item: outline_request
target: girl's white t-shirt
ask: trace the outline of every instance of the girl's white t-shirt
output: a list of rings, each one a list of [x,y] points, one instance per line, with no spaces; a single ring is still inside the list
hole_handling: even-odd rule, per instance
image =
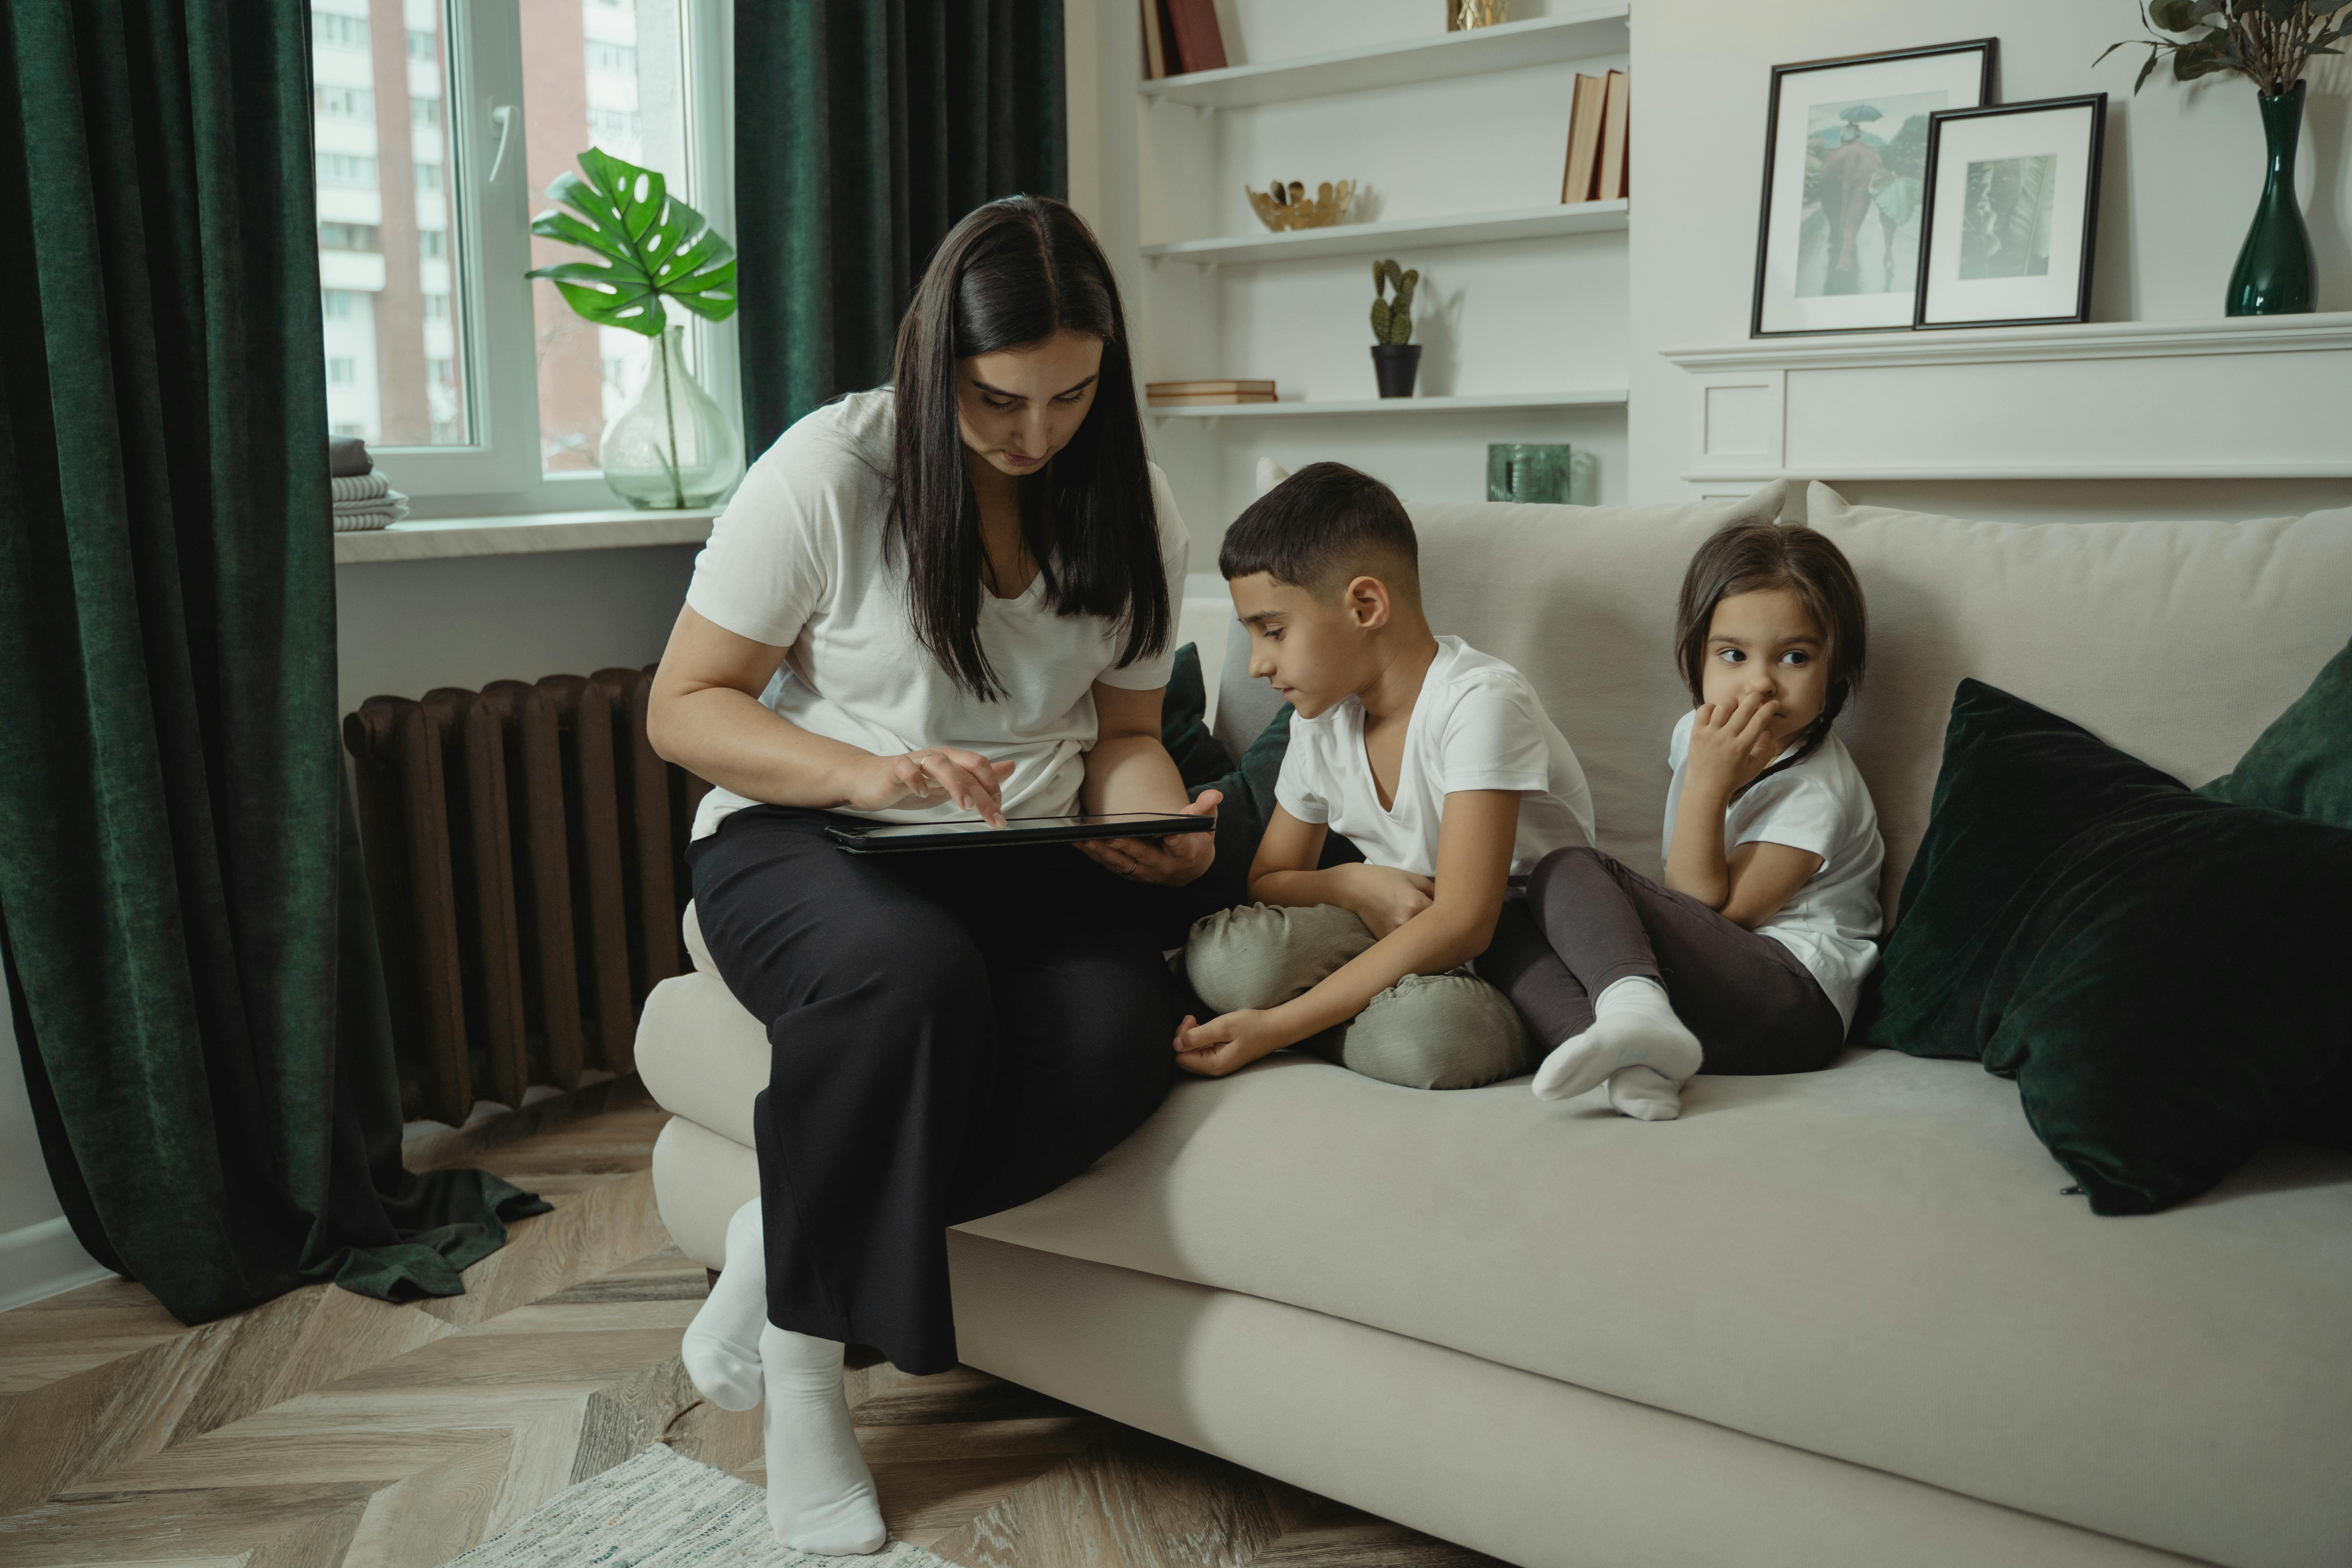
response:
[[[1809,759],[1754,784],[1728,806],[1724,827],[1726,855],[1751,841],[1782,845],[1822,857],[1822,865],[1770,918],[1754,929],[1784,945],[1804,964],[1850,1026],[1862,984],[1876,959],[1884,920],[1878,888],[1885,851],[1868,787],[1841,740],[1832,733]],[[1668,761],[1674,772],[1666,800],[1662,857],[1670,855],[1696,710],[1681,719],[1671,739]]]
[[[1124,628],[1112,617],[1056,615],[1045,596],[1043,574],[1013,600],[982,592],[978,637],[1004,690],[991,702],[970,696],[916,637],[910,618],[905,563],[884,553],[888,476],[894,464],[894,395],[887,388],[852,395],[812,412],[787,430],[752,466],[698,556],[686,603],[703,617],[737,635],[788,650],[761,701],[797,727],[883,755],[950,745],[1016,764],[1001,795],[1007,816],[1061,815],[1076,809],[1086,752],[1098,736],[1093,684],[1148,691],[1167,685],[1173,661],[1173,615],[1188,565],[1189,539],[1162,472],[1150,471],[1171,613],[1171,647],[1119,668]],[[709,835],[726,816],[754,802],[720,787],[703,797],[692,837]],[[969,815],[951,802],[854,814],[889,823],[940,820]]]
[[[1550,850],[1591,844],[1593,824],[1589,787],[1572,751],[1526,679],[1512,666],[1444,635],[1411,712],[1392,805],[1381,805],[1364,743],[1364,715],[1360,700],[1351,697],[1311,720],[1294,717],[1276,789],[1277,803],[1301,823],[1327,825],[1353,842],[1370,863],[1434,877],[1444,796],[1454,791],[1507,790],[1523,794],[1510,874],[1524,877]]]

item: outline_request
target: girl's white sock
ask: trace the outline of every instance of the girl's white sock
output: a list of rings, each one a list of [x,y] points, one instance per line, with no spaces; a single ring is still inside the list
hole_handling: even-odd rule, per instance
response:
[[[1697,1071],[1702,1058],[1701,1045],[1675,1015],[1663,985],[1654,978],[1630,975],[1611,984],[1594,998],[1595,1023],[1584,1032],[1561,1043],[1546,1058],[1534,1077],[1533,1092],[1541,1100],[1564,1100],[1583,1094],[1628,1067],[1648,1067],[1676,1086]]]
[[[769,1516],[777,1539],[789,1548],[822,1555],[866,1554],[879,1551],[888,1541],[870,1474],[858,1448],[843,1387],[844,1347],[841,1343],[771,1326],[761,1328],[758,1342],[766,1400],[763,1425]]]
[[[1608,1097],[1611,1103],[1622,1115],[1651,1121],[1678,1119],[1680,1112],[1679,1086],[1650,1067],[1637,1066],[1620,1069],[1608,1079]]]
[[[750,1410],[759,1405],[763,1394],[759,1337],[767,1317],[761,1203],[756,1197],[736,1210],[728,1226],[724,1267],[703,1305],[683,1335],[680,1358],[697,1390],[719,1407],[731,1411]]]

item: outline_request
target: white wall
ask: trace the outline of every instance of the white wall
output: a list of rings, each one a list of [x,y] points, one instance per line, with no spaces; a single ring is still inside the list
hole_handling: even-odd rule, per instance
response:
[[[2220,77],[2187,89],[2160,79],[2132,99],[2137,51],[2122,51],[2095,70],[2091,62],[2107,44],[2137,31],[2126,0],[1814,0],[1763,6],[1748,0],[1633,0],[1633,188],[1631,492],[1640,500],[1688,494],[1677,474],[1687,450],[1684,373],[1657,356],[1661,346],[1742,342],[1748,334],[1769,68],[1776,64],[1990,36],[2000,39],[1997,95],[2002,102],[2107,90],[2110,112],[2093,311],[2098,321],[2190,321],[2220,318],[2226,285],[2263,180],[2263,142],[2251,84]],[[2188,484],[1845,484],[1848,499],[1989,518],[2231,517],[2291,513],[2352,501],[2352,487],[2339,482],[2221,481]],[[2305,131],[2300,182],[2319,260],[2321,310],[2352,309],[2352,157],[2347,157],[2347,62],[2336,59],[2315,76]]]
[[[438,686],[476,688],[501,678],[531,680],[553,673],[586,674],[611,666],[643,666],[657,659],[683,602],[696,546],[664,546],[338,566],[339,712],[348,712],[373,694],[415,698]]]
[[[74,1240],[55,1195],[40,1150],[26,1092],[13,1023],[13,1005],[0,976],[0,1311],[103,1277],[106,1273]]]

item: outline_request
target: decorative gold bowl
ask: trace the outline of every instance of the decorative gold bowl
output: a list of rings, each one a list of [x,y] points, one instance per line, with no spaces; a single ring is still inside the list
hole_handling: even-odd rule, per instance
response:
[[[1355,188],[1352,181],[1319,184],[1315,199],[1307,201],[1303,182],[1292,181],[1286,185],[1277,179],[1266,193],[1252,188],[1245,190],[1254,210],[1269,229],[1278,232],[1329,226],[1339,223],[1347,212]]]

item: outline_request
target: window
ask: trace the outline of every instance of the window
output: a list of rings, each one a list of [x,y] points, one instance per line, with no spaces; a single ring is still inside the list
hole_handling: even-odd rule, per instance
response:
[[[386,465],[425,517],[466,512],[599,509],[614,504],[598,472],[598,445],[609,413],[636,393],[650,356],[648,339],[582,321],[549,283],[523,279],[530,267],[582,258],[577,247],[530,237],[521,215],[546,210],[545,182],[590,146],[662,172],[674,190],[731,237],[724,0],[311,0],[320,312],[331,368],[326,422],[392,452]],[[734,400],[733,328],[685,320],[688,360],[719,397]]]
[[[357,187],[373,186],[376,181],[376,161],[373,157],[335,153],[320,153],[316,157],[317,181],[321,185]]]
[[[380,249],[378,226],[371,225],[334,222],[321,222],[319,226],[319,242],[321,251],[342,251],[362,253],[375,253]]]
[[[313,10],[313,45],[333,48],[365,50],[369,46],[368,25],[366,18],[324,10]]]

